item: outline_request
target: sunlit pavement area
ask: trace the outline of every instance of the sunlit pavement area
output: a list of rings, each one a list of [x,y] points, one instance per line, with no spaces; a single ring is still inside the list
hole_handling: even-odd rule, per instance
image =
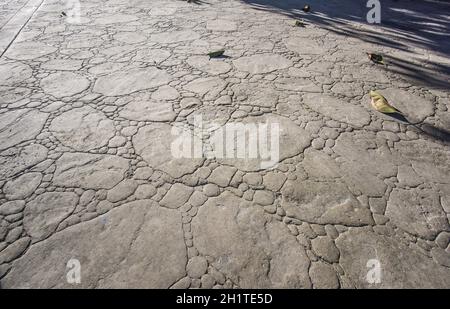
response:
[[[450,288],[450,133],[450,3],[421,1],[381,1],[381,24],[368,24],[366,1],[310,0],[311,12],[302,12],[303,1],[239,0],[84,0],[78,1],[49,0],[0,1],[0,288],[358,288]],[[279,163],[272,168],[261,168],[260,159],[203,156],[181,157],[173,154],[174,127],[194,133],[199,116],[209,131],[200,138],[206,150],[215,151],[214,131],[233,122],[250,129],[252,124],[270,123],[279,125]],[[368,91],[377,90],[407,118],[400,120],[372,109]],[[383,54],[386,65],[376,64],[368,59],[366,52]],[[210,59],[206,53],[224,48],[224,56]],[[298,18],[304,21],[304,27],[293,26]]]

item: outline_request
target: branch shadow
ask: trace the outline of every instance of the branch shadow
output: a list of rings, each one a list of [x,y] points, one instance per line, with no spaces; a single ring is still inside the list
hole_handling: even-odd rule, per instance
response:
[[[209,4],[208,2],[201,0],[183,0],[188,2],[186,3],[194,4],[198,5]]]
[[[425,123],[419,126],[413,126],[415,127],[419,130],[419,134],[427,136],[435,140],[438,140],[443,142],[447,144],[450,144],[450,131]]]
[[[418,134],[429,137],[429,138],[446,143],[450,143],[450,131],[442,128],[437,127],[428,123],[414,123],[408,120],[403,114],[397,113],[392,113],[388,114],[384,114],[407,125],[409,125],[415,128]]]
[[[223,55],[212,57],[211,56],[209,60],[212,61],[214,59],[231,59],[232,57],[228,55],[223,54]]]
[[[450,66],[440,63],[423,60],[419,63],[415,63],[406,59],[390,56],[388,61],[390,62],[385,67],[387,71],[404,76],[404,77],[415,82],[415,84],[435,88],[450,89]]]

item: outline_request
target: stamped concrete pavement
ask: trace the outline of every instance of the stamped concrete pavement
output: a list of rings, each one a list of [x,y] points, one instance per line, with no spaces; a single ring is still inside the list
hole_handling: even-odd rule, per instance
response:
[[[311,1],[313,11],[305,15],[293,1],[181,0],[85,0],[68,3],[60,0],[12,1],[1,5],[0,112],[0,283],[2,288],[119,288],[420,288],[450,288],[450,155],[448,133],[450,126],[449,49],[442,48],[448,41],[450,4],[415,2],[407,10],[401,9],[402,2],[383,1],[382,25],[372,25],[365,23],[366,5],[355,8],[353,1]],[[228,124],[276,123],[280,126],[279,163],[272,168],[261,168],[259,161],[217,156],[174,156],[174,131],[193,132],[199,117],[212,128],[199,139],[210,152],[215,150],[214,133]],[[404,113],[410,123],[371,110],[368,92],[376,88]],[[365,52],[384,53],[388,66],[372,64]],[[225,56],[211,59],[205,53],[225,47]],[[307,26],[294,28],[294,18],[303,18]]]

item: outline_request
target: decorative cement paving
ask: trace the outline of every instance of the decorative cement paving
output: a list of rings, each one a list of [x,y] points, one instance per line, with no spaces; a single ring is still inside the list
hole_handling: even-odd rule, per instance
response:
[[[12,40],[0,61],[0,282],[2,288],[33,287],[75,287],[66,281],[67,261],[78,258],[81,268],[81,287],[212,288],[297,288],[450,287],[450,150],[442,131],[449,128],[450,87],[428,87],[418,84],[394,65],[386,68],[369,63],[364,51],[380,51],[416,61],[428,60],[445,67],[450,61],[448,56],[412,45],[407,51],[340,34],[314,20],[304,28],[296,28],[279,1],[264,1],[265,10],[255,1],[212,1],[195,3],[173,0],[82,0],[80,24],[69,23],[59,15],[65,8],[63,1],[46,0]],[[271,170],[261,170],[256,162],[225,158],[178,158],[171,156],[172,130],[182,124],[186,132],[196,126],[195,115],[217,124],[275,122],[282,126],[280,164]],[[380,89],[409,119],[422,125],[423,131],[371,110],[367,93],[372,88]],[[381,267],[381,282],[374,284],[367,281],[368,263],[377,258]],[[2,10],[2,24],[6,24],[14,10],[19,11],[17,0]],[[225,45],[227,57],[209,60],[204,54]],[[380,31],[376,26],[349,23],[349,29]],[[337,1],[318,1],[317,9],[337,5]],[[204,141],[208,146],[218,127],[214,127]],[[338,1],[345,12],[354,2]],[[0,36],[6,37],[3,27]]]

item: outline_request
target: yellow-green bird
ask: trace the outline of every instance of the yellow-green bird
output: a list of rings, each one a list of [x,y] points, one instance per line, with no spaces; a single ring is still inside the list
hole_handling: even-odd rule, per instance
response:
[[[375,110],[380,111],[378,112],[389,114],[398,114],[403,115],[399,110],[389,104],[386,98],[376,91],[371,90],[370,93],[371,100],[371,104]]]

